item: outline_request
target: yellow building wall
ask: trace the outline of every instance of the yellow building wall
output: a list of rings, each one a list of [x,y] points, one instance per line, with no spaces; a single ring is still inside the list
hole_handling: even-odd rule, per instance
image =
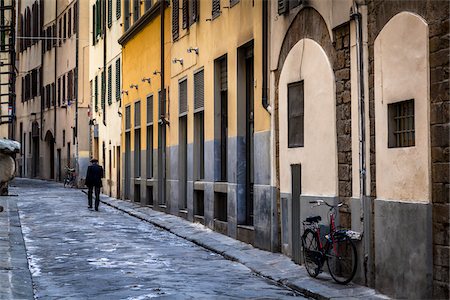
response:
[[[171,133],[172,146],[178,143],[178,82],[186,77],[188,81],[188,128],[193,128],[193,109],[194,105],[193,74],[198,70],[204,69],[205,84],[204,88],[205,98],[204,108],[205,112],[205,141],[214,140],[214,60],[227,54],[228,80],[228,137],[237,137],[237,66],[238,48],[253,40],[254,46],[254,95],[255,133],[270,130],[270,115],[262,105],[262,1],[241,1],[229,9],[225,8],[229,5],[229,1],[221,0],[221,15],[210,22],[205,20],[211,18],[212,6],[212,1],[200,1],[199,20],[186,29],[182,29],[180,12],[180,31],[179,38],[173,43],[171,51],[172,58],[183,58],[183,65],[171,63],[170,99]],[[189,47],[199,48],[199,54],[187,53]],[[193,143],[193,130],[188,130],[188,143]]]
[[[139,100],[141,101],[141,149],[146,149],[146,134],[145,125],[147,121],[146,97],[153,94],[153,120],[154,128],[153,141],[155,150],[158,145],[158,129],[157,122],[159,118],[158,113],[158,92],[161,87],[161,81],[160,74],[153,75],[153,71],[160,71],[160,15],[152,20],[139,32],[123,45],[122,51],[123,67],[123,74],[122,89],[128,91],[128,95],[122,94],[122,132],[125,132],[125,107],[131,104],[131,150],[134,151],[134,103]],[[171,92],[169,88],[170,73],[171,27],[171,22],[170,7],[165,10],[165,73],[166,99],[168,99]],[[125,154],[125,136],[123,133],[121,151]],[[152,83],[142,82],[142,78],[150,78]],[[138,84],[138,90],[129,86],[133,84]],[[168,134],[167,145],[171,142]]]

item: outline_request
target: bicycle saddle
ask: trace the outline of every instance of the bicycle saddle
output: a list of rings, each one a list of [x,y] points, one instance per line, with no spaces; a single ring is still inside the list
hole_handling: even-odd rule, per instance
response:
[[[321,216],[316,216],[312,217],[307,217],[305,221],[311,223],[319,223],[317,222],[321,221]]]

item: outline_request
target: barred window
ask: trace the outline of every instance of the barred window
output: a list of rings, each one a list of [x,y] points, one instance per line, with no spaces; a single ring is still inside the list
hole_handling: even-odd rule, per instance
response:
[[[389,104],[388,105],[388,147],[391,148],[404,147],[408,147],[415,146],[415,128],[414,119],[415,115],[414,106],[414,100],[412,99],[410,100]]]

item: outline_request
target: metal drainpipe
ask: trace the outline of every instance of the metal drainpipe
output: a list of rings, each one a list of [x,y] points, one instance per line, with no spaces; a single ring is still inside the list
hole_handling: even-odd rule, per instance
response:
[[[42,50],[43,45],[46,40],[44,40],[40,39],[41,47],[41,60],[40,69],[39,80],[40,96],[41,100],[40,111],[40,140],[42,141],[44,140],[43,133],[44,128],[43,119],[43,115],[44,107],[45,103],[43,103],[43,91],[41,87],[42,87],[43,79],[43,69],[44,53]],[[40,12],[39,13],[41,16],[40,20],[40,24],[39,24],[42,29],[43,25],[43,20],[42,16],[43,16],[45,2],[41,2],[39,8]]]
[[[363,51],[363,42],[361,20],[361,15],[358,9],[358,5],[355,1],[352,8],[351,17],[355,22],[356,28],[356,48],[357,70],[358,77],[357,81],[358,89],[358,106],[359,118],[358,122],[359,138],[359,163],[360,185],[360,202],[361,204],[360,217],[362,224],[363,238],[364,268],[365,282],[366,286],[368,282],[367,275],[368,268],[367,263],[369,258],[368,255],[368,250],[370,245],[369,236],[368,234],[363,234],[369,232],[368,225],[365,214],[366,210],[365,204],[366,192],[366,157],[365,153],[366,149],[365,114],[365,105],[364,74]]]
[[[57,86],[57,50],[59,46],[59,37],[56,41],[54,49],[55,49],[54,58],[54,74],[55,82],[53,94],[54,96],[54,143],[56,146],[57,136],[57,96],[56,92]],[[55,26],[56,32],[52,33],[56,36],[58,31],[57,29],[58,23],[57,25],[58,13],[58,4],[57,6],[58,1],[55,1]],[[63,166],[59,166],[59,170],[57,171],[61,171],[61,167]],[[61,177],[61,174],[58,175]]]
[[[268,9],[269,1],[262,1],[262,105],[270,114],[270,110],[268,98]]]
[[[160,113],[161,111],[160,119],[163,123],[162,130],[161,149],[162,147],[162,173],[161,180],[162,182],[160,186],[161,188],[161,199],[166,206],[166,204],[166,151],[166,125],[165,121],[166,105],[166,98],[165,83],[164,78],[165,74],[164,70],[165,66],[164,62],[165,54],[164,48],[165,44],[164,33],[165,29],[164,22],[164,13],[166,2],[166,0],[160,0],[161,37],[161,68],[160,72],[161,78],[161,106]]]
[[[102,77],[103,81],[102,88],[102,98],[104,99],[103,104],[103,123],[106,127],[106,105],[107,107],[106,100],[107,102],[106,95],[106,54],[107,50],[106,33],[106,17],[107,13],[106,6],[106,0],[104,0],[103,3],[103,15],[105,16],[103,19],[103,70]]]
[[[79,151],[78,130],[78,100],[79,102],[78,95],[78,80],[79,58],[78,60],[79,52],[79,20],[77,20],[76,31],[76,66],[74,74],[74,84],[73,82],[74,87],[75,109],[75,139],[76,143],[75,148],[76,163],[75,165],[78,181],[78,185],[80,181],[79,155]],[[77,18],[80,14],[80,9],[79,3],[83,0],[79,0],[75,4],[77,7],[77,11],[78,13]],[[84,61],[84,51],[83,53],[83,63]],[[84,94],[81,96],[84,97]],[[83,86],[84,88],[84,81]]]

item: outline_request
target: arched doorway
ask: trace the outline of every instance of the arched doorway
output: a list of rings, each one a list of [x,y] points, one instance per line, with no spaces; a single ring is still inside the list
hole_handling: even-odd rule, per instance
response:
[[[48,164],[50,165],[44,167],[44,169],[45,169],[49,168],[45,175],[47,175],[49,179],[55,179],[54,157],[54,138],[51,132],[49,131],[48,130],[45,136],[46,148],[49,160]]]

